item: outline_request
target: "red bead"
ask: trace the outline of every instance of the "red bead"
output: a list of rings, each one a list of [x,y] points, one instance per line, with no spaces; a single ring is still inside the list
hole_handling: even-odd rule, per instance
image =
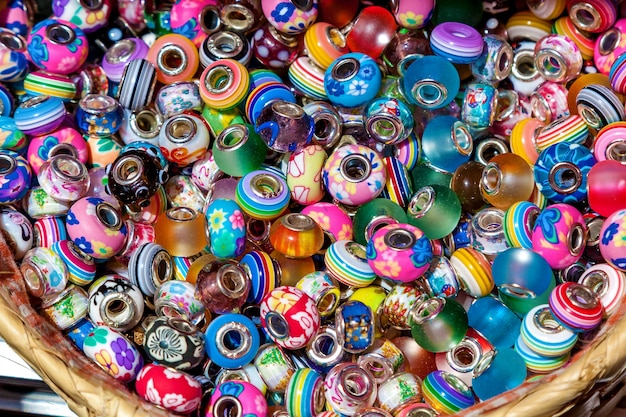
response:
[[[394,16],[385,8],[378,6],[371,6],[365,8],[360,12],[347,36],[347,42],[348,46],[352,52],[361,52],[375,59],[379,57],[390,42],[395,34],[397,26]]]

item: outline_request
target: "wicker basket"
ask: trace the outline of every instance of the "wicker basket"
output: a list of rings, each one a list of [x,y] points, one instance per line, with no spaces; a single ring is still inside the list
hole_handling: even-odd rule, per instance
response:
[[[59,331],[35,311],[30,303],[21,274],[4,239],[0,236],[0,318],[0,335],[42,378],[51,388],[65,400],[73,411],[80,416],[101,417],[159,417],[173,415],[142,400],[126,387],[109,376],[86,357]],[[591,342],[573,356],[570,365],[542,378],[527,382],[516,389],[463,411],[461,416],[518,416],[523,417],[560,415],[566,412],[568,416],[592,416],[594,410],[607,409],[606,393],[615,392],[612,388],[624,378],[626,355],[626,301],[615,314],[610,317]],[[618,393],[625,394],[621,388]]]

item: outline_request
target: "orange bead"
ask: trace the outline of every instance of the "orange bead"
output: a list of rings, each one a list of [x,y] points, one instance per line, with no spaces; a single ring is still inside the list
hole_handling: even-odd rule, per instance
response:
[[[304,258],[311,257],[321,249],[324,242],[324,233],[321,227],[310,217],[306,215],[298,213],[289,213],[276,220],[272,225],[270,229],[269,239],[275,250],[290,258]]]

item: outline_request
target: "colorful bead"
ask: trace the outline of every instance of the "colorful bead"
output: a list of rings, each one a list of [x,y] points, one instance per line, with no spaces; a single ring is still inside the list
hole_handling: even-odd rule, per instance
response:
[[[501,253],[494,259],[492,267],[493,279],[495,284],[501,292],[505,292],[510,295],[529,298],[534,298],[544,293],[554,281],[554,276],[548,262],[540,255],[528,249],[520,248],[511,248]]]
[[[64,220],[57,216],[47,216],[36,220],[33,224],[33,245],[36,247],[44,247],[51,248],[54,243],[62,240],[67,239],[67,234]]]
[[[106,326],[96,326],[89,335],[85,338],[82,349],[86,356],[92,360],[103,370],[116,380],[125,383],[132,381],[139,377],[144,363],[143,358],[133,343],[128,340],[124,335]]]
[[[294,95],[286,85],[281,82],[269,81],[259,85],[250,90],[245,103],[245,110],[248,120],[255,122],[265,107],[271,105],[272,103],[281,101],[291,103],[297,103]]]
[[[473,140],[467,125],[453,116],[438,116],[427,123],[422,138],[422,149],[423,155],[431,166],[447,173],[452,173],[462,164],[468,161],[473,149]]]
[[[143,399],[175,413],[189,413],[198,408],[202,398],[202,384],[188,374],[163,365],[155,364],[146,364],[137,375],[135,386],[138,395]]]
[[[234,258],[240,256],[245,248],[246,230],[243,214],[236,202],[226,199],[217,199],[212,201],[205,211],[208,226],[210,247],[212,253],[219,258]]]
[[[556,82],[566,82],[578,76],[582,68],[583,60],[582,56],[578,47],[572,40],[562,35],[554,34],[542,38],[535,44],[535,65],[538,71],[546,80]]]
[[[514,347],[516,351],[523,359],[526,364],[526,367],[528,371],[538,374],[546,374],[562,367],[569,361],[571,354],[567,353],[563,355],[555,357],[551,357],[540,355],[530,349],[522,339],[520,335],[516,341]]]
[[[167,199],[167,204],[172,207],[185,208],[189,208],[202,213],[205,201],[205,197],[203,193],[193,182],[188,175],[176,175],[172,177],[165,183],[164,188]]]
[[[250,289],[247,300],[250,303],[259,304],[266,295],[277,286],[278,281],[277,276],[277,265],[273,259],[265,252],[253,250],[245,254],[240,261],[240,265],[246,272],[250,278]]]
[[[71,0],[67,2],[55,4],[52,10],[55,17],[61,20],[74,23],[86,33],[92,33],[106,26],[112,11],[112,3],[108,0],[101,0],[88,5],[77,0]]]
[[[33,297],[40,298],[49,297],[61,293],[65,288],[67,283],[68,277],[67,269],[61,258],[51,249],[42,247],[34,247],[25,254],[20,265],[20,271],[24,277],[26,288]]]
[[[197,366],[205,359],[204,336],[194,325],[182,319],[159,317],[153,320],[146,330],[144,336],[143,349],[149,359],[157,363],[179,370],[184,370],[191,369]]]
[[[457,225],[461,215],[461,205],[457,195],[448,187],[434,184],[431,186],[426,186],[417,190],[411,199],[407,207],[408,222],[422,230],[429,239],[439,239],[451,233]]]
[[[278,30],[286,34],[295,35],[305,32],[310,25],[314,22],[318,14],[318,10],[317,1],[313,0],[308,0],[303,2],[271,0],[265,0],[261,2],[263,13],[267,20],[272,25]]]
[[[285,209],[290,199],[289,189],[284,179],[270,171],[258,170],[249,173],[239,180],[236,192],[236,201],[244,212],[250,216],[258,219],[267,220],[271,220],[278,217]]]
[[[469,333],[471,329],[483,336],[497,349],[511,347],[519,335],[520,330],[520,318],[510,309],[494,296],[487,296],[475,300],[470,306],[468,310],[468,323],[470,327]]]
[[[565,327],[575,332],[581,332],[591,330],[597,327],[602,320],[604,311],[603,307],[595,293],[590,289],[581,284],[571,282],[567,282],[562,284],[557,285],[550,295],[549,304],[552,314],[559,323]]]
[[[626,218],[626,210],[622,209],[610,214],[603,224],[600,233],[601,240],[600,243],[600,250],[603,257],[610,265],[622,271],[626,271],[626,256],[624,256],[622,245],[626,231],[624,219]]]
[[[322,228],[310,217],[300,213],[289,213],[274,221],[270,229],[269,239],[275,250],[290,258],[304,258],[311,257],[321,249],[324,242],[324,237]]]
[[[29,146],[31,141],[27,141],[25,134],[18,129],[13,118],[5,116],[0,116],[0,149],[8,149],[19,153],[27,147]]]
[[[53,243],[50,247],[61,259],[65,263],[68,273],[68,280],[74,284],[82,286],[90,284],[95,279],[96,273],[96,266],[92,257],[82,252],[73,241],[65,239]]]
[[[620,19],[615,22],[612,28],[607,30],[596,39],[594,47],[594,65],[602,74],[609,75],[612,66],[616,59],[626,51],[626,36],[622,36],[626,31],[626,19]]]
[[[383,7],[374,5],[365,7],[361,9],[353,21],[351,28],[346,37],[347,44],[352,53],[361,53],[366,54],[374,59],[378,59],[389,44],[397,28],[396,22],[393,14],[387,9]]]
[[[488,207],[479,211],[471,218],[469,228],[469,240],[472,247],[489,257],[494,256],[509,248],[505,238],[504,225],[504,212],[498,209],[492,207]]]
[[[329,67],[334,60],[349,52],[345,38],[339,29],[326,22],[317,22],[308,28],[304,37],[304,45],[308,52],[308,56],[318,65],[324,70]]]
[[[504,210],[508,209],[512,204],[529,199],[535,186],[532,168],[521,156],[513,153],[505,153],[493,157],[488,163],[483,170],[483,175],[481,181],[481,192],[485,200],[497,208]]]
[[[318,414],[323,410],[324,398],[324,380],[318,373],[311,369],[303,368],[305,369],[298,369],[291,377],[285,391],[285,403],[287,411],[291,417],[304,417]]]
[[[535,42],[551,33],[551,26],[549,21],[540,18],[530,11],[523,10],[515,13],[506,21],[506,27],[509,41],[514,42],[521,41],[525,39],[529,39]]]
[[[409,313],[409,325],[411,329],[411,333],[416,342],[425,349],[431,352],[443,352],[449,350],[460,342],[467,333],[468,325],[468,319],[467,314],[462,305],[452,299],[435,297],[416,302],[411,309]]]
[[[408,138],[413,130],[413,117],[410,107],[403,101],[392,97],[386,96],[375,99],[366,107],[365,114],[365,129],[372,138],[378,142],[387,145],[394,145]]]
[[[326,69],[324,79],[324,87],[329,100],[335,105],[352,108],[360,106],[372,100],[376,95],[381,85],[382,75],[376,63],[370,56],[357,52],[352,52],[343,55],[332,62],[330,66]]]
[[[171,257],[163,247],[155,243],[147,242],[140,245],[131,255],[128,265],[128,273],[130,281],[140,289],[145,296],[153,297],[157,290],[163,283],[172,279],[173,271],[173,266]]]
[[[15,152],[8,150],[0,150],[0,177],[2,184],[0,187],[0,203],[5,204],[15,203],[24,197],[29,190],[32,175],[30,167],[26,159]]]
[[[281,153],[294,152],[308,145],[311,141],[314,129],[313,119],[298,105],[290,102],[282,101],[275,101],[265,106],[258,115],[255,121],[255,130],[271,150]]]
[[[69,210],[70,203],[65,202],[61,202],[52,198],[39,186],[35,186],[28,190],[22,200],[24,208],[29,217],[36,219],[48,216],[54,216],[65,215]]]
[[[587,0],[585,1],[569,1],[567,7],[568,13],[573,22],[579,29],[594,33],[600,33],[604,32],[613,26],[617,18],[618,12],[616,6],[612,1],[606,0]]]
[[[436,25],[433,29],[430,36],[430,45],[435,55],[442,57],[453,63],[460,64],[468,64],[477,60],[483,51],[483,39],[479,32],[471,26],[462,23],[454,22],[446,22]]]
[[[211,396],[209,407],[206,415],[238,415],[253,417],[259,417],[266,416],[268,412],[267,402],[263,394],[253,385],[244,381],[228,381],[217,385]]]
[[[340,305],[335,312],[335,323],[338,340],[344,351],[351,353],[361,353],[370,347],[374,340],[373,314],[371,308],[360,301],[353,300],[349,300]]]
[[[158,218],[155,227],[156,242],[162,246],[173,256],[190,256],[195,255],[201,251],[207,244],[205,232],[206,223],[205,216],[193,209],[185,207],[174,207],[161,214]]]
[[[358,243],[347,240],[339,240],[330,245],[325,254],[324,260],[328,273],[341,282],[347,285],[360,288],[368,286],[376,277],[375,273],[369,265],[367,261],[366,248]]]
[[[608,316],[614,313],[620,304],[619,301],[623,295],[625,290],[624,285],[624,273],[609,264],[599,263],[587,268],[578,280],[579,283],[592,289],[597,295],[604,309],[605,316]]]
[[[254,364],[260,376],[266,385],[268,390],[273,393],[277,393],[281,394],[285,393],[286,387],[292,376],[297,371],[291,358],[279,346],[270,343],[262,346],[254,359]]]
[[[546,122],[556,121],[557,119],[564,118],[570,115],[569,108],[567,100],[568,96],[568,91],[561,82],[544,81],[541,85],[537,87],[531,95],[530,100],[531,112],[532,116]]]
[[[159,147],[164,156],[170,161],[182,166],[191,164],[203,157],[206,152],[210,142],[210,135],[208,129],[200,117],[192,114],[184,114],[171,117],[164,122],[159,138]]]
[[[250,77],[246,67],[239,62],[231,59],[220,59],[207,66],[200,76],[200,94],[204,102],[209,106],[216,109],[222,109],[226,110],[235,107],[245,99],[250,85]]]
[[[185,111],[192,110],[201,111],[203,104],[200,95],[198,84],[193,81],[178,81],[161,87],[156,95],[156,107],[164,118],[168,118],[174,115],[179,114]]]
[[[184,36],[176,33],[170,33],[157,38],[155,42],[151,45],[145,58],[147,61],[152,63],[156,67],[157,80],[165,84],[181,81],[190,81],[194,76],[199,66],[199,57],[198,50],[191,40]]]
[[[427,375],[422,384],[422,392],[425,402],[438,412],[445,414],[452,414],[469,407],[473,405],[475,401],[471,389],[457,377],[444,371],[434,371]]]
[[[195,296],[195,286],[189,282],[169,280],[162,284],[157,290],[153,298],[154,299],[155,313],[159,316],[183,318],[191,323],[195,323],[199,318],[203,316],[205,309],[202,303]]]
[[[74,24],[64,20],[46,19],[34,25],[28,37],[28,51],[31,62],[41,69],[45,70],[58,74],[70,74],[74,72],[84,64],[88,54],[88,41],[83,30]]]
[[[217,365],[223,368],[230,369],[235,369],[250,363],[256,355],[260,344],[260,339],[258,330],[250,318],[240,314],[225,314],[217,317],[210,323],[205,333],[205,347],[208,357]]]
[[[472,387],[474,373],[480,370],[480,365],[482,361],[488,360],[491,355],[495,352],[494,346],[481,334],[470,327],[465,337],[455,346],[447,352],[440,352],[435,355],[435,361],[439,370],[447,372],[457,377],[469,387]],[[511,346],[507,346],[502,349],[507,349]]]
[[[53,74],[43,70],[37,70],[29,73],[24,80],[24,88],[27,94],[34,96],[44,95],[57,97],[61,99],[65,102],[68,102],[76,97],[77,93],[77,89],[75,83],[67,75]]]
[[[13,209],[9,207],[2,207],[0,210],[0,230],[13,256],[17,260],[22,259],[25,254],[33,245],[33,227],[27,217],[19,211]]]
[[[326,398],[327,407],[338,413],[345,415],[354,415],[357,409],[361,407],[368,407],[373,405],[376,399],[377,393],[377,387],[370,372],[357,364],[345,362],[333,367],[324,379],[324,394]]]
[[[58,154],[52,157],[41,166],[37,177],[41,186],[51,197],[61,201],[76,201],[87,193],[90,183],[90,178],[86,166],[79,160],[73,156],[62,154]]]
[[[316,100],[325,100],[329,98],[325,89],[325,71],[314,63],[308,56],[300,56],[289,66],[288,73],[289,81],[294,85],[294,89],[306,96]]]
[[[117,97],[121,106],[130,110],[140,110],[149,105],[152,101],[155,87],[157,80],[157,72],[155,66],[150,62],[142,58],[137,58],[129,61],[125,67],[119,82]]]
[[[428,109],[437,109],[442,108],[450,104],[459,91],[460,87],[460,78],[458,72],[450,62],[438,56],[425,56],[412,62],[406,70],[406,74],[403,80],[403,85],[406,96],[410,103]]]
[[[276,69],[285,68],[291,65],[298,55],[298,39],[280,32],[271,24],[267,24],[255,32],[253,37],[254,43],[252,49],[257,60],[267,67]]]
[[[290,154],[287,170],[287,184],[291,192],[291,198],[300,204],[307,205],[315,203],[321,200],[325,194],[323,187],[322,189],[321,175],[322,169],[327,158],[327,154],[320,145],[309,145]]]
[[[520,336],[527,348],[539,355],[550,357],[558,357],[566,354],[570,352],[578,340],[578,334],[560,325],[555,318],[550,310],[549,305],[544,304],[535,307],[528,312],[524,317],[522,322]]]
[[[110,81],[120,83],[126,65],[135,60],[145,58],[149,49],[148,45],[140,38],[133,37],[133,38],[122,39],[109,48],[102,59],[102,68]]]
[[[193,41],[195,46],[199,47],[203,40],[211,33],[219,29],[220,22],[219,17],[219,13],[216,0],[204,0],[200,1],[194,0],[186,0],[175,3],[172,7],[170,13],[170,21],[171,31],[184,36]]]
[[[38,136],[54,131],[62,124],[66,114],[66,109],[62,101],[58,97],[42,96],[36,96],[21,103],[15,110],[14,116],[16,127],[24,133],[28,135]]]
[[[463,289],[471,295],[478,298],[488,295],[494,287],[494,282],[491,265],[484,254],[470,247],[467,247],[456,250],[450,257],[450,262],[457,273],[457,277]]]

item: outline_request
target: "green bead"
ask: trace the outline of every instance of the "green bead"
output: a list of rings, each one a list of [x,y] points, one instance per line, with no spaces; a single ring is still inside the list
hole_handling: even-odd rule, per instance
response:
[[[234,124],[245,124],[246,122],[240,111],[237,107],[227,110],[218,110],[205,105],[202,110],[202,115],[204,119],[208,124],[213,137],[216,137],[227,127]]]
[[[412,308],[409,314],[409,324],[413,338],[421,347],[430,352],[444,352],[450,350],[460,342],[466,335],[468,328],[468,319],[467,314],[462,305],[452,299],[446,298],[434,297],[415,304]]]
[[[416,190],[426,186],[434,184],[449,187],[453,176],[433,169],[424,164],[421,163],[417,165],[409,172],[413,189]]]
[[[408,223],[408,218],[403,208],[398,204],[385,198],[377,198],[361,206],[354,215],[353,222],[354,240],[362,245],[366,246],[372,234],[379,228],[388,224],[397,223]]]
[[[430,185],[417,190],[411,199],[407,208],[408,222],[413,225],[421,229],[429,239],[439,239],[444,237],[451,233],[457,225],[460,219],[462,211],[460,201],[456,194],[450,188],[439,185]]]
[[[235,177],[241,177],[260,168],[265,159],[267,151],[266,145],[250,124],[233,124],[222,131],[213,144],[212,150],[215,161],[219,168],[226,174]]]

